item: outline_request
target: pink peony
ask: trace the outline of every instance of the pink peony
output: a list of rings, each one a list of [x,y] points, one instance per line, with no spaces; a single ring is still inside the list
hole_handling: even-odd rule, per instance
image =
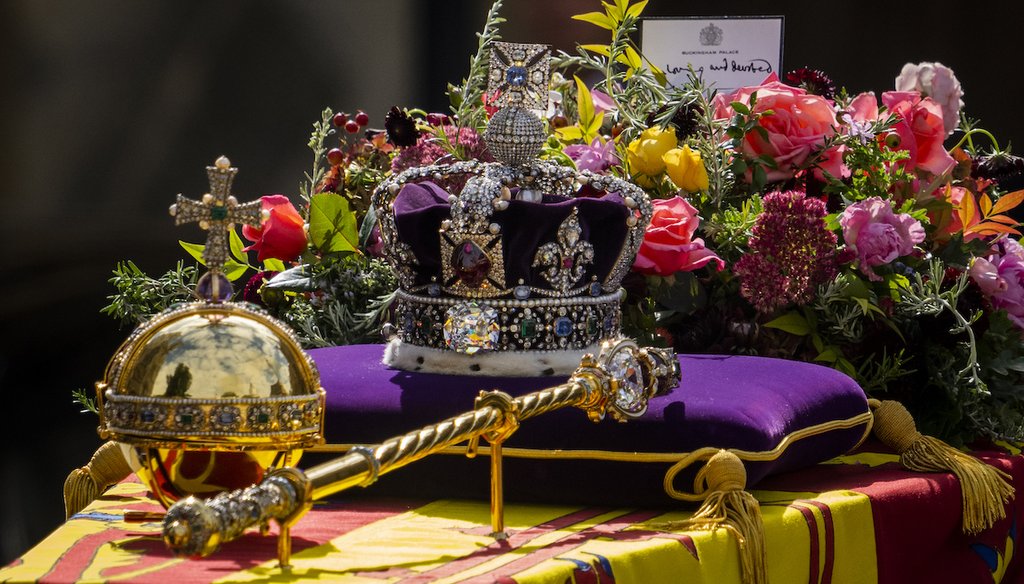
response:
[[[760,86],[743,87],[730,94],[717,94],[712,101],[715,117],[719,119],[728,119],[735,114],[730,103],[739,102],[749,105],[751,94],[757,92],[756,103],[752,111],[756,114],[770,110],[772,114],[761,116],[760,123],[767,132],[767,139],[763,138],[759,132],[753,131],[746,134],[738,149],[748,158],[755,159],[767,153],[776,161],[777,169],[766,169],[768,181],[778,181],[791,178],[797,169],[822,148],[826,139],[834,134],[837,123],[832,106],[821,96],[808,94],[805,90],[782,84],[772,72]],[[847,176],[849,171],[842,163],[841,157],[828,155],[818,164],[818,168],[836,177]]]
[[[923,98],[916,92],[902,92],[890,91],[882,94],[882,102],[897,119],[889,133],[895,135],[900,139],[896,149],[908,151],[910,158],[899,162],[909,171],[923,170],[935,175],[941,175],[951,170],[955,165],[955,161],[943,147],[945,136],[942,111],[937,103],[928,98]],[[861,123],[873,122],[879,118],[878,105],[872,92],[859,94],[851,103],[849,112],[853,121]]]
[[[1010,319],[1019,327],[1024,329],[1024,249],[1016,240],[1004,239],[997,246],[998,250],[986,258],[976,258],[972,263],[969,271],[970,275],[989,299],[994,308],[1006,310]]]
[[[860,270],[873,281],[882,280],[872,269],[877,266],[884,265],[913,252],[914,246],[924,240],[925,232],[920,222],[905,213],[895,214],[889,201],[875,197],[849,205],[839,218],[846,244],[856,252]]]
[[[668,199],[653,200],[654,211],[650,224],[646,231],[633,266],[634,270],[643,274],[668,276],[680,271],[694,271],[714,261],[720,271],[724,266],[724,262],[711,251],[705,248],[703,239],[693,237],[699,222],[697,211],[689,202],[678,196]]]
[[[895,89],[900,92],[916,91],[925,97],[929,97],[941,106],[946,135],[951,134],[958,124],[960,111],[963,107],[961,84],[951,69],[937,62],[923,62],[919,64],[906,63],[895,80]]]

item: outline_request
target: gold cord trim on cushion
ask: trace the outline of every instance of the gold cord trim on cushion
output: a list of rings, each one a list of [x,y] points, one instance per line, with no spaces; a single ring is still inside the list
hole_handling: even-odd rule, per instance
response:
[[[877,437],[900,454],[900,460],[903,467],[914,472],[952,472],[960,482],[963,506],[963,531],[968,534],[976,534],[990,527],[997,521],[1005,517],[1005,506],[1014,496],[1015,490],[1011,483],[1012,477],[1008,474],[948,445],[940,440],[920,433],[911,415],[901,403],[889,400],[885,401],[870,400],[869,405],[873,408],[875,419],[874,430]]]
[[[693,452],[644,452],[610,451],[591,449],[551,450],[511,447],[506,446],[503,450],[504,456],[516,458],[550,460],[599,460],[619,462],[660,463],[680,463],[685,460],[707,459],[720,449],[716,447],[706,447]],[[777,460],[795,441],[832,431],[854,428],[860,425],[865,425],[864,433],[856,445],[858,445],[871,433],[873,416],[870,411],[842,420],[835,420],[803,428],[783,437],[773,449],[766,451],[750,451],[734,449],[729,450],[743,460],[758,462]],[[337,453],[344,453],[357,445],[337,442],[310,447],[306,452]],[[444,454],[465,455],[467,451],[467,446],[452,446],[439,451]]]
[[[132,471],[122,452],[119,444],[113,441],[107,441],[94,454],[86,466],[73,470],[69,475],[64,484],[64,499],[66,519],[78,513],[99,496],[107,488],[128,476]]]

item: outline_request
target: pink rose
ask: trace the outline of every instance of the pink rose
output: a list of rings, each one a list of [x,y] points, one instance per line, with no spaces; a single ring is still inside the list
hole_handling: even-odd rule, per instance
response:
[[[307,241],[303,219],[287,197],[282,195],[265,195],[261,199],[265,219],[259,228],[243,224],[242,233],[247,239],[253,242],[245,251],[254,250],[258,251],[258,260],[262,262],[269,257],[285,261],[295,260],[306,249]]]
[[[808,94],[805,90],[781,83],[773,72],[761,85],[741,88],[730,94],[717,94],[712,101],[715,117],[719,119],[730,119],[735,113],[730,104],[737,101],[749,106],[751,94],[757,92],[757,99],[752,113],[761,113],[771,110],[771,114],[761,116],[760,123],[767,132],[767,140],[757,131],[748,132],[739,146],[740,153],[751,159],[767,154],[775,160],[777,168],[773,169],[765,168],[768,181],[778,181],[791,178],[797,169],[822,148],[826,139],[835,133],[836,120],[832,105],[821,96]],[[842,163],[841,157],[828,155],[818,165],[818,170],[827,172],[836,177],[847,176],[849,171]]]
[[[936,175],[941,175],[951,170],[955,165],[955,161],[942,146],[946,136],[941,107],[928,97],[923,99],[915,92],[886,92],[882,94],[882,103],[900,119],[892,128],[900,138],[900,148],[909,151],[910,159],[902,162],[911,169],[922,169]]]
[[[919,64],[906,63],[895,80],[895,89],[900,92],[913,91],[919,92],[922,96],[930,98],[940,105],[942,112],[945,130],[947,136],[953,132],[959,122],[959,113],[963,106],[961,85],[951,69],[937,62],[923,62]]]
[[[881,281],[880,277],[873,271],[873,267],[890,263],[898,258],[912,253],[915,245],[923,241],[926,233],[920,222],[907,214],[895,214],[889,202],[878,197],[872,198],[849,205],[839,218],[846,244],[856,252],[860,270],[873,281]]]
[[[719,270],[724,268],[724,262],[711,251],[706,249],[702,238],[692,238],[699,222],[697,211],[689,202],[678,196],[668,199],[653,200],[654,211],[650,224],[646,231],[633,266],[634,270],[640,273],[653,275],[668,276],[680,271],[692,271],[700,268],[711,262],[715,262]]]
[[[898,120],[888,133],[898,135],[899,143],[896,149],[907,151],[911,157],[899,163],[909,171],[923,170],[935,175],[940,175],[951,170],[955,165],[955,161],[943,147],[945,135],[941,107],[929,98],[923,98],[916,92],[901,92],[892,91],[883,93],[882,102]],[[859,95],[850,103],[849,111],[852,121],[860,123],[872,122],[878,119],[878,107],[873,93],[867,92]]]
[[[989,299],[994,308],[1006,310],[1010,319],[1019,327],[1024,329],[1024,249],[1016,240],[1005,239],[997,244],[998,250],[987,258],[978,258],[973,261],[969,271],[970,275]]]

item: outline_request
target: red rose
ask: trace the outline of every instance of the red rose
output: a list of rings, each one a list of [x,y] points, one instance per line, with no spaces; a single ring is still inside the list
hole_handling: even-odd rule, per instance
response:
[[[307,248],[307,241],[303,219],[287,197],[282,195],[266,195],[261,198],[264,220],[259,228],[243,224],[242,232],[246,239],[253,242],[245,251],[257,250],[259,262],[271,258],[283,261],[293,261]]]
[[[637,272],[651,275],[668,276],[680,271],[692,271],[700,268],[711,262],[716,262],[718,270],[724,268],[724,262],[711,251],[705,248],[703,239],[692,238],[699,222],[697,210],[683,198],[676,196],[671,199],[653,200],[654,212],[632,268]]]

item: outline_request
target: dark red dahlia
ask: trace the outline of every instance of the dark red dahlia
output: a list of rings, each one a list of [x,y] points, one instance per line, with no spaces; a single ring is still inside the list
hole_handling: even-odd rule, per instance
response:
[[[972,162],[972,175],[977,178],[992,180],[998,183],[1001,189],[1005,191],[1012,191],[1024,188],[1024,158],[1013,155],[1008,152],[1000,152],[975,158]]]
[[[681,140],[697,133],[703,112],[702,108],[697,103],[691,103],[682,106],[669,121],[669,125],[675,129],[677,138]],[[648,127],[653,127],[661,116],[668,110],[668,106],[663,106],[656,111],[649,113],[645,121]]]
[[[811,94],[818,95],[829,100],[834,99],[836,91],[836,85],[830,77],[820,70],[803,67],[786,73],[785,80],[789,85],[800,88]]]
[[[385,128],[387,135],[388,141],[396,146],[403,147],[407,147],[416,144],[420,133],[416,126],[415,120],[406,112],[394,105],[385,116]]]

